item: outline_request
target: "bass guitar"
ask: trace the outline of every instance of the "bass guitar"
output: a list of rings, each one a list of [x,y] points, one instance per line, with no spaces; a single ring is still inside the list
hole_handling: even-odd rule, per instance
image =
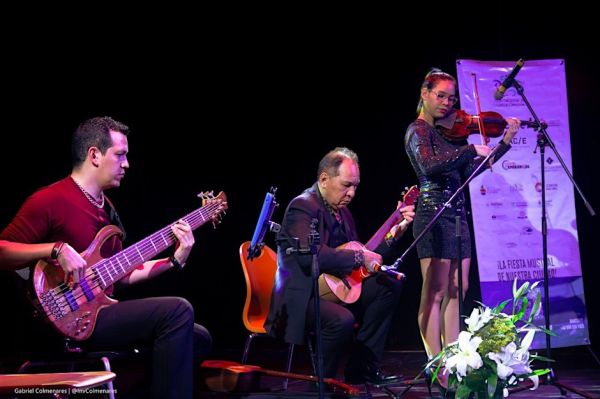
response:
[[[140,241],[108,258],[101,258],[100,250],[105,242],[115,235],[122,235],[122,231],[113,224],[102,228],[87,249],[81,254],[88,264],[85,276],[78,284],[68,284],[64,282],[64,272],[56,262],[41,260],[35,265],[33,276],[33,288],[35,293],[34,304],[38,310],[64,336],[79,341],[89,338],[94,329],[98,313],[101,309],[118,302],[106,295],[111,292],[113,284],[130,273],[139,265],[149,260],[176,242],[176,238],[169,225]],[[222,191],[215,198],[211,193],[203,194],[203,206],[181,218],[190,224],[192,231],[209,221],[215,222],[218,216],[227,209],[227,199]]]

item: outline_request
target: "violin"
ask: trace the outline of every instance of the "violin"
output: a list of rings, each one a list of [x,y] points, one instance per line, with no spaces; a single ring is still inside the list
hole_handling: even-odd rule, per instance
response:
[[[481,117],[485,129],[486,137],[500,137],[503,133],[508,123],[499,112],[491,111],[484,111],[479,115],[471,115],[462,110],[458,109],[451,112],[446,116],[436,121],[436,125],[446,138],[452,140],[464,140],[471,134],[479,134],[479,118]],[[539,124],[533,121],[520,121],[521,127],[526,127],[538,130],[541,128],[547,128],[547,124],[543,122]]]

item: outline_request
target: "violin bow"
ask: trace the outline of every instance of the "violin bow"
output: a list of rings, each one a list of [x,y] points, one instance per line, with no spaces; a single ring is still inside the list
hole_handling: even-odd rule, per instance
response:
[[[476,73],[472,72],[471,74],[473,81],[473,96],[477,114],[477,119],[482,145],[486,145],[489,143],[489,139],[486,134],[484,124],[482,118],[482,114],[479,95],[478,88],[477,77]],[[490,171],[492,171],[492,166],[493,162],[490,157],[489,164]]]

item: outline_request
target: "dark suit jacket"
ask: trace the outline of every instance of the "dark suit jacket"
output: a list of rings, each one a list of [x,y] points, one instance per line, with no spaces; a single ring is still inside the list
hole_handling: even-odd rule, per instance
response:
[[[315,217],[318,221],[318,230],[320,237],[320,243],[318,247],[318,259],[320,272],[342,276],[349,274],[356,265],[354,250],[338,249],[330,246],[333,225],[335,221],[334,216],[328,211],[315,183],[313,186],[291,201],[286,210],[278,237],[278,268],[275,279],[269,314],[265,323],[265,328],[269,334],[291,343],[299,344],[304,343],[307,307],[311,296],[312,284],[311,271],[312,255],[287,254],[286,249],[292,247],[293,243],[285,240],[297,237],[301,247],[307,247],[311,221]],[[344,226],[349,241],[359,240],[353,218],[350,211],[346,208],[340,209]],[[382,255],[383,248],[375,250]]]

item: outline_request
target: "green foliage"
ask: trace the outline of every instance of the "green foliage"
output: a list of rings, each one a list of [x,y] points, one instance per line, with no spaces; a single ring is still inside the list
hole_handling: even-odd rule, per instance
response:
[[[447,346],[427,364],[427,368],[436,367],[433,378],[435,379],[440,372],[449,373],[448,383],[450,388],[455,390],[455,397],[468,399],[474,393],[478,399],[498,399],[508,395],[507,387],[516,385],[527,378],[531,379],[537,388],[539,376],[548,373],[549,369],[533,370],[530,364],[535,360],[545,359],[534,354],[530,355],[529,347],[537,330],[554,336],[553,332],[532,324],[534,317],[539,313],[541,305],[541,294],[537,288],[538,282],[532,284],[525,282],[519,287],[516,278],[513,284],[513,298],[503,301],[494,308],[490,308],[482,304],[465,320],[469,330],[461,332],[457,341]],[[506,314],[501,312],[512,302],[512,314]]]

